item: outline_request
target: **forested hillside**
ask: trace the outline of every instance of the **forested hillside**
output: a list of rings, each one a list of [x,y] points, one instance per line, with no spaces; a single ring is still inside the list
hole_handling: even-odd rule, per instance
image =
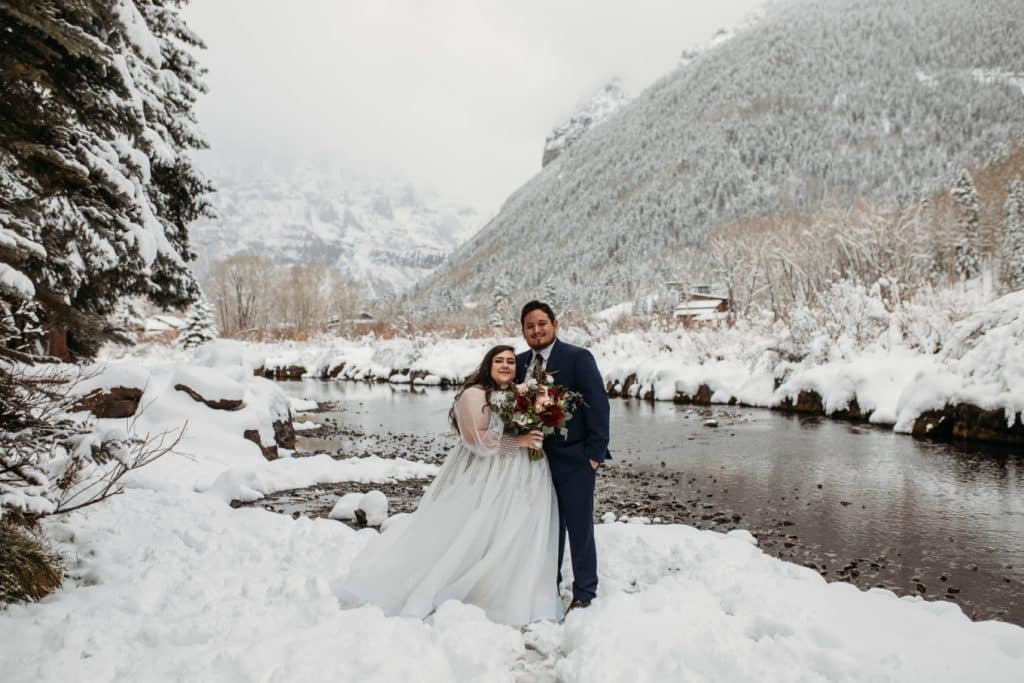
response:
[[[1024,6],[1019,0],[982,0],[970,4],[949,0],[791,0],[770,6],[760,21],[689,60],[587,134],[507,199],[499,215],[410,294],[409,303],[440,309],[459,298],[484,301],[502,280],[510,283],[512,297],[533,295],[555,286],[571,309],[595,310],[656,291],[666,279],[716,280],[719,276],[708,254],[707,235],[716,226],[848,206],[862,199],[881,205],[910,205],[929,193],[949,191],[962,169],[1005,157],[1024,132],[1024,52],[1020,48]]]

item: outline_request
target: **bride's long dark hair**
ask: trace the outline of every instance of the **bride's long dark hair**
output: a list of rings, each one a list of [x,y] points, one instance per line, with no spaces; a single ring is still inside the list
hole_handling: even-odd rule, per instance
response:
[[[485,407],[489,406],[492,391],[499,387],[490,374],[494,357],[506,351],[515,353],[514,347],[507,345],[498,345],[493,347],[486,353],[477,369],[467,377],[456,395],[449,413],[449,420],[454,430],[458,433],[459,431],[455,413],[455,405],[466,389],[473,386],[481,386],[485,391]]]

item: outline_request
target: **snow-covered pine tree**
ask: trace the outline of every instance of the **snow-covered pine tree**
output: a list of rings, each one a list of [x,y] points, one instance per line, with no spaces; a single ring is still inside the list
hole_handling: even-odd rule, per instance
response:
[[[200,296],[190,308],[185,321],[185,325],[179,337],[179,344],[181,348],[186,349],[197,347],[217,337],[216,325],[212,306],[204,295]]]
[[[542,300],[550,306],[558,318],[562,317],[565,312],[562,293],[557,282],[553,278],[549,278],[545,283],[542,296]]]
[[[492,294],[493,306],[489,322],[492,328],[496,330],[504,330],[508,316],[510,301],[510,294],[509,296],[510,285],[504,277],[496,279]]]
[[[1007,197],[1004,207],[1006,215],[1006,229],[1003,254],[1004,254],[1003,269],[1004,279],[1009,288],[1014,291],[1024,289],[1024,181],[1018,176],[1009,183]]]
[[[13,289],[40,305],[43,326],[51,333],[51,346],[62,351],[65,338],[75,354],[90,355],[108,335],[105,318],[123,296],[143,295],[162,307],[189,304],[199,292],[186,263],[195,257],[188,245],[187,223],[208,210],[204,196],[212,188],[193,166],[187,151],[205,146],[191,108],[203,88],[202,70],[189,51],[203,45],[180,18],[181,0],[86,0],[75,2],[15,0],[0,5],[0,111],[0,262],[7,285],[15,281],[30,287],[0,287],[0,297],[9,311],[18,305]]]
[[[962,169],[950,193],[962,212],[958,232],[954,242],[955,268],[958,275],[963,280],[978,276],[981,268],[980,257],[976,245],[978,238],[980,219],[980,206],[975,185],[969,171]]]

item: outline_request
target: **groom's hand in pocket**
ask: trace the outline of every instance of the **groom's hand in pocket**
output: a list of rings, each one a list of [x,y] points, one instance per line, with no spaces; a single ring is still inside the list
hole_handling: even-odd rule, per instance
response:
[[[592,459],[590,459],[589,462],[592,468],[596,471],[598,468],[600,464],[599,462]]]

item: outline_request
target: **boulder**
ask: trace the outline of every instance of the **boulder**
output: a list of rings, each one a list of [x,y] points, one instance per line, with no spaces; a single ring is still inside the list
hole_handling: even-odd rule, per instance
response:
[[[688,404],[711,405],[713,392],[707,384],[700,384],[697,391],[693,396],[681,391],[677,391],[673,397],[673,402],[677,404]],[[735,403],[735,399],[731,398],[730,404]]]
[[[1024,426],[1021,415],[1017,413],[1012,424],[1008,424],[1003,409],[985,410],[972,404],[961,403],[947,406],[940,410],[926,411],[915,420],[912,430],[912,436],[940,441],[967,440],[1000,443],[1015,445],[1024,445]]]
[[[243,432],[243,437],[259,446],[264,456],[269,461],[277,460],[279,456],[277,445],[263,446],[258,429],[248,429]]]
[[[707,384],[701,384],[698,389],[692,400],[693,403],[700,405],[710,405],[713,392]]]
[[[822,398],[816,391],[810,390],[803,390],[798,393],[795,403],[789,395],[783,399],[778,405],[773,407],[778,410],[806,414],[821,415],[825,414]]]
[[[289,412],[288,418],[276,420],[273,423],[274,435],[275,443],[279,446],[290,450],[294,450],[296,446],[296,432]]]
[[[273,378],[276,380],[296,380],[300,379],[305,375],[307,371],[305,367],[296,365],[277,367],[273,369]]]
[[[187,394],[194,400],[216,410],[234,411],[242,408],[245,386],[219,369],[195,367],[177,367],[174,372],[172,383],[175,389]]]
[[[846,408],[834,412],[829,416],[835,419],[845,420],[859,422],[866,422],[870,417],[872,411],[863,411],[860,407],[855,396],[848,403]]]
[[[109,389],[97,389],[78,400],[74,405],[73,410],[85,410],[100,418],[124,418],[134,416],[137,410],[143,393],[142,388],[124,387],[114,387]]]
[[[364,495],[359,502],[355,512],[358,520],[363,523],[369,526],[379,526],[387,519],[389,507],[388,500],[384,493],[378,490],[371,490]],[[364,514],[359,515],[360,511]]]
[[[242,407],[243,403],[242,399],[234,398],[210,399],[205,398],[197,391],[184,384],[175,384],[174,388],[187,394],[195,401],[202,403],[215,410],[222,410],[233,411],[238,410]]]
[[[356,492],[345,494],[338,499],[327,517],[330,519],[344,521],[355,520],[355,513],[364,494]]]

